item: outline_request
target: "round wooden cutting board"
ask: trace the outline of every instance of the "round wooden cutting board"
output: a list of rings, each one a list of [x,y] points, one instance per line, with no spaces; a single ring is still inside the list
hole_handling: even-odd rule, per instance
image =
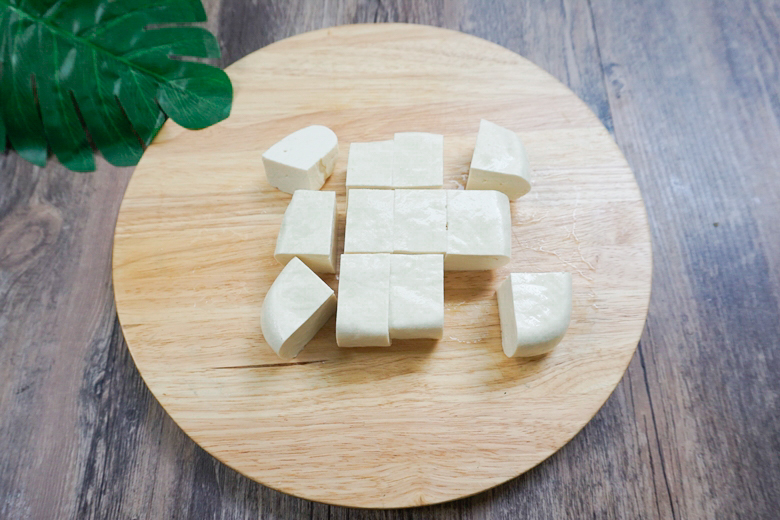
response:
[[[567,88],[527,60],[495,44],[462,33],[422,26],[392,24],[344,26],[300,35],[270,45],[227,68],[236,92],[231,118],[207,130],[187,131],[168,121],[135,170],[121,208],[115,235],[113,270],[118,313],[130,351],[148,387],[182,429],[213,456],[256,481],[294,495],[327,503],[363,507],[398,507],[437,503],[477,493],[521,474],[558,450],[591,419],[619,382],[636,347],[646,317],[651,283],[651,241],[642,199],[630,167],[597,117]],[[335,171],[322,189],[336,191],[340,212],[340,238],[343,242],[346,159],[350,142],[385,140],[402,130],[444,134],[445,189],[464,188],[480,117],[517,131],[527,147],[534,175],[532,192],[512,203],[513,253],[512,264],[493,272],[446,272],[444,340],[395,341],[390,348],[338,349],[335,340],[335,319],[331,319],[296,360],[284,362],[265,344],[260,327],[260,307],[268,289],[282,268],[273,259],[276,237],[290,196],[271,187],[265,177],[260,155],[283,136],[310,124],[327,125],[339,136],[341,150]],[[570,271],[573,275],[573,314],[568,334],[550,355],[532,360],[507,359],[502,351],[495,289],[510,272]],[[338,275],[323,277],[336,290]]]

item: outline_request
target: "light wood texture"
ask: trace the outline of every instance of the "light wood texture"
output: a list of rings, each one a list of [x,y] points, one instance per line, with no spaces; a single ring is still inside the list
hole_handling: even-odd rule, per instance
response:
[[[136,168],[120,210],[114,244],[114,280],[118,313],[130,351],[148,387],[183,430],[214,456],[251,478],[285,492],[323,502],[362,507],[395,507],[435,503],[472,494],[506,481],[539,463],[567,442],[597,412],[621,378],[642,332],[650,292],[651,248],[644,206],[631,170],[599,119],[568,89],[533,64],[506,49],[464,34],[421,26],[387,25],[332,28],[280,41],[235,63],[228,70],[237,92],[232,116],[221,124],[200,132],[185,131],[169,122]],[[343,237],[346,153],[349,142],[388,139],[397,131],[425,131],[445,134],[445,189],[463,187],[480,117],[518,131],[528,150],[534,175],[532,193],[513,203],[513,262],[497,272],[445,273],[445,332],[443,341],[397,341],[388,349],[337,349],[332,319],[293,363],[283,362],[264,344],[259,326],[259,305],[281,267],[272,259],[275,240],[289,196],[270,187],[262,172],[260,154],[284,135],[309,124],[325,124],[338,134],[342,151],[334,174],[322,189],[337,191]],[[506,359],[501,350],[495,289],[510,271],[563,271],[574,274],[574,305],[569,333],[550,355],[536,360]],[[337,289],[337,276],[325,276],[326,282]]]

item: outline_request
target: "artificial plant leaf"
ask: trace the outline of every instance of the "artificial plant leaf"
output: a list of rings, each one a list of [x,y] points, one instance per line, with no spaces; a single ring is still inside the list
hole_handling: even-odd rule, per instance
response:
[[[229,116],[232,101],[232,86],[224,71],[206,64],[182,60],[178,57],[218,58],[220,53],[216,38],[203,28],[183,26],[158,27],[162,24],[205,22],[206,16],[200,0],[0,0],[0,145],[8,141],[21,157],[41,166],[45,165],[49,149],[68,168],[78,171],[94,170],[93,144],[110,163],[118,166],[135,165],[164,122],[166,115],[185,128],[200,130]]]
[[[2,117],[1,113],[0,115],[0,153],[4,152],[6,149],[6,144],[7,142],[6,137],[5,126]]]

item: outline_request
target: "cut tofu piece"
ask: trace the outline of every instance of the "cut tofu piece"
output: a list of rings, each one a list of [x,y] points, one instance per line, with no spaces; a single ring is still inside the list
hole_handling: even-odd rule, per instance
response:
[[[393,175],[395,167],[395,144],[393,140],[350,144],[349,151],[346,180],[346,186],[348,190],[356,188],[391,189],[393,185]]]
[[[394,190],[386,190],[353,189],[349,191],[346,223],[344,253],[393,253]]]
[[[572,307],[572,287],[571,274],[564,272],[552,273],[513,273],[505,280],[497,291],[503,350],[508,357],[530,357],[540,355],[550,351],[561,341],[569,325]]]
[[[299,259],[293,258],[284,268],[273,283],[264,299],[261,310],[261,328],[266,342],[282,359],[291,359],[298,355],[336,310],[337,304],[333,290],[325,283]]]
[[[277,241],[274,258],[284,266],[294,257],[298,257],[314,272],[335,273],[337,218],[336,192],[328,191],[296,190],[285,212]]]
[[[511,258],[511,220],[509,200],[505,194],[497,191],[466,191],[448,190],[447,213],[447,248],[444,264],[445,270],[492,270],[507,264]]]
[[[327,127],[319,125],[313,125],[292,133],[275,144],[262,155],[263,162],[268,182],[273,186],[288,194],[300,189],[319,190],[333,170],[338,153],[338,140],[336,134]]]
[[[422,338],[441,339],[443,331],[444,301],[443,292],[443,254],[422,254],[416,255],[394,254],[391,258],[390,302],[389,326],[391,339],[403,339]]]
[[[396,133],[394,137],[396,151],[393,184],[394,188],[441,188],[443,184],[443,135],[415,132],[406,132],[404,133]]]
[[[520,139],[515,132],[488,121],[481,120],[475,148],[470,167],[466,190],[497,190],[507,195],[509,199],[514,200],[524,195],[530,191],[530,167],[526,151]]]
[[[391,342],[389,334],[389,307],[391,254],[346,254],[341,257],[339,285],[339,298],[336,322],[336,336],[338,347],[348,347],[390,346]]]
[[[395,253],[445,253],[447,249],[447,192],[443,190],[418,189],[394,190],[394,216],[393,249]]]

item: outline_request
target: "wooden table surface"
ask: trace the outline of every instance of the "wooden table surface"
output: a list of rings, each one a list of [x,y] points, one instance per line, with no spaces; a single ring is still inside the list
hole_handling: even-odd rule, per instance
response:
[[[636,174],[647,206],[654,243],[654,281],[648,321],[638,349],[621,384],[596,417],[562,450],[523,476],[469,499],[420,509],[380,511],[339,508],[301,500],[258,485],[217,462],[181,432],[146,389],[130,357],[116,319],[111,282],[111,243],[118,207],[133,169],[114,169],[102,161],[96,174],[73,174],[54,164],[40,170],[12,155],[0,156],[0,518],[207,518],[502,519],[529,518],[776,518],[780,497],[780,7],[773,1],[649,2],[608,0],[544,2],[506,0],[400,1],[214,0],[206,3],[210,28],[218,34],[226,65],[275,40],[310,30],[344,23],[397,21],[438,25],[480,36],[526,56],[564,82],[591,107],[613,134]]]

